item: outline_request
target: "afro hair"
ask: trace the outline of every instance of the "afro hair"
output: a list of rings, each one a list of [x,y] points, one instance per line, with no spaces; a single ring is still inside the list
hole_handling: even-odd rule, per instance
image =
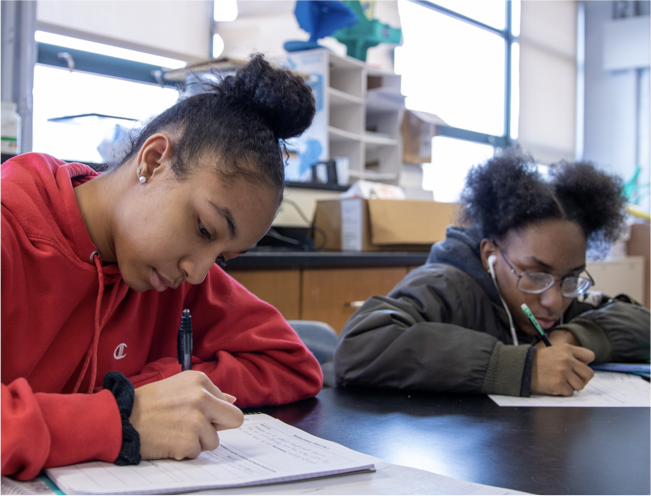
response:
[[[575,222],[580,226],[591,249],[600,252],[620,237],[625,228],[624,219],[626,201],[621,180],[598,169],[594,164],[587,162],[560,162],[551,166],[547,179],[540,173],[531,156],[523,153],[517,148],[509,148],[485,163],[472,168],[466,177],[466,184],[461,196],[462,207],[461,220],[478,228],[484,238],[501,239],[508,231],[521,229],[535,223],[553,219],[563,219]]]

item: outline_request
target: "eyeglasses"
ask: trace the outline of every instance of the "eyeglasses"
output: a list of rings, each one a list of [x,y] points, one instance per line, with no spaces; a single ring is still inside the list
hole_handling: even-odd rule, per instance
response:
[[[552,287],[557,279],[551,274],[542,272],[526,271],[518,274],[512,264],[502,252],[498,250],[510,268],[511,272],[519,278],[515,286],[521,291],[530,294],[540,294]],[[579,276],[567,276],[561,280],[561,292],[564,297],[573,298],[582,295],[594,284],[594,280],[587,271],[584,271],[587,277]]]

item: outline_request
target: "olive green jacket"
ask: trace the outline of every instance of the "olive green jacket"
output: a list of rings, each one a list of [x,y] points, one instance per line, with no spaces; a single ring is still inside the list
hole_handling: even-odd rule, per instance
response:
[[[517,329],[519,346],[513,345],[507,315],[491,279],[482,266],[479,256],[479,242],[475,231],[452,227],[448,229],[446,241],[433,246],[429,259],[440,263],[429,263],[413,271],[386,296],[372,296],[353,315],[344,327],[334,357],[334,370],[337,386],[350,385],[455,392],[466,392],[530,396],[531,372],[535,339]],[[573,333],[582,345],[595,353],[597,362],[637,362],[649,360],[651,322],[648,309],[628,301],[611,300],[599,294],[592,293],[573,301],[555,328],[563,328]]]

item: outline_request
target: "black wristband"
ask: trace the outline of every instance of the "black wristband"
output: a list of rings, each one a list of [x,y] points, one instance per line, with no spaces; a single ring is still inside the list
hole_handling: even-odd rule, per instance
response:
[[[103,379],[103,388],[111,391],[115,398],[119,409],[122,422],[122,445],[118,458],[113,462],[117,465],[136,465],[141,462],[139,434],[129,421],[135,397],[134,388],[131,382],[122,373],[114,371],[107,372]]]
[[[530,397],[532,393],[531,389],[532,375],[533,357],[536,350],[536,346],[531,346],[527,352],[523,373],[521,385],[520,396],[523,397]]]

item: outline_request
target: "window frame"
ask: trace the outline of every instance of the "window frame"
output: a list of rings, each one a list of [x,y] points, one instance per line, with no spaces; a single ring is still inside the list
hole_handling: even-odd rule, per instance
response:
[[[511,85],[512,71],[512,44],[517,41],[517,37],[512,34],[512,14],[513,8],[511,0],[505,0],[505,28],[501,30],[439,5],[433,1],[421,0],[409,0],[410,2],[470,24],[475,27],[486,30],[503,38],[505,42],[505,81],[504,88],[505,94],[504,117],[504,127],[502,136],[497,136],[456,127],[439,125],[438,132],[440,136],[486,144],[490,145],[496,148],[507,148],[515,142],[511,137],[510,131],[511,125],[512,89]]]
[[[36,63],[65,69],[69,69],[67,61],[58,55],[62,53],[68,53],[74,62],[74,66],[72,70],[137,82],[150,84],[178,89],[179,82],[166,80],[163,76],[165,68],[154,65],[106,55],[39,42],[35,42],[37,52]]]

